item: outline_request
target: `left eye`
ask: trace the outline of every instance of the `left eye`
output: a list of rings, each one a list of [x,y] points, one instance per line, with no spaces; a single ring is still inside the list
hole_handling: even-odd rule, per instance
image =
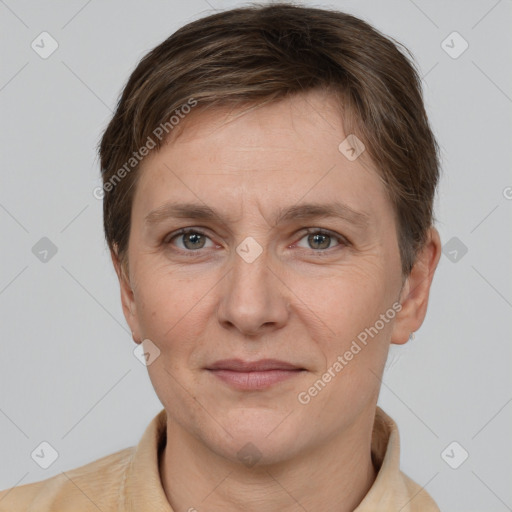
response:
[[[167,244],[176,245],[178,249],[187,252],[197,251],[201,249],[215,247],[215,245],[209,237],[200,231],[189,229],[184,229],[167,238],[163,241]],[[305,240],[309,247],[304,247],[320,252],[329,249],[333,247],[332,242],[335,241],[336,245],[348,245],[347,241],[341,236],[327,231],[319,230],[313,230],[308,232],[299,239],[298,246],[300,241]],[[176,243],[172,242],[176,239]],[[207,245],[208,241],[210,245]]]
[[[306,243],[310,246],[307,248],[318,250],[325,250],[331,248],[331,243],[333,240],[337,241],[337,245],[342,245],[343,240],[340,236],[324,231],[312,231],[303,236],[300,240],[306,239]]]

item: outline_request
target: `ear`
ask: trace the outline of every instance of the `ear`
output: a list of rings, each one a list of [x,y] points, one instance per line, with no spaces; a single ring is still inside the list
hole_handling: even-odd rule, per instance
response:
[[[141,343],[140,331],[138,321],[135,299],[129,276],[128,265],[123,263],[119,258],[117,253],[117,249],[111,250],[111,257],[120,285],[120,290],[122,307],[125,318],[131,330],[134,343]]]
[[[400,301],[402,308],[396,316],[391,337],[391,343],[398,344],[404,344],[409,340],[411,333],[415,332],[422,324],[426,314],[431,283],[440,258],[442,248],[439,233],[435,228],[431,227],[428,233],[426,242],[424,246],[418,254],[413,267],[402,288],[400,296]]]

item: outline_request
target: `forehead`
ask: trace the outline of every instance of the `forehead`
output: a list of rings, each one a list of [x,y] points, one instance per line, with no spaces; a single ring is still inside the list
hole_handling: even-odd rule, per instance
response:
[[[142,163],[136,197],[140,213],[147,212],[169,202],[178,201],[194,202],[225,211],[237,218],[253,204],[257,209],[275,213],[284,206],[308,202],[340,201],[355,210],[361,210],[369,215],[382,215],[383,211],[391,207],[384,184],[368,156],[363,153],[356,159],[347,158],[343,120],[334,98],[323,92],[316,91],[267,105],[254,107],[248,110],[221,108],[193,112],[182,120],[179,135],[171,139],[157,152],[150,153]]]

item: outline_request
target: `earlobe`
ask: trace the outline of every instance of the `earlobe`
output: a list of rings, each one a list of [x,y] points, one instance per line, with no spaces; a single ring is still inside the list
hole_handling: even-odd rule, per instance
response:
[[[131,330],[134,342],[139,343],[139,337],[137,334],[137,321],[136,308],[134,294],[130,281],[127,268],[119,258],[116,251],[111,251],[112,262],[118,278],[120,286],[120,291],[122,307],[125,318]]]
[[[391,338],[391,343],[398,344],[405,344],[410,338],[412,333],[418,330],[422,324],[426,315],[429,295],[434,273],[440,258],[441,252],[441,244],[439,234],[435,228],[431,227],[427,236],[427,240],[418,255],[411,271],[404,284],[401,294],[401,302],[402,308],[400,312],[396,317]]]

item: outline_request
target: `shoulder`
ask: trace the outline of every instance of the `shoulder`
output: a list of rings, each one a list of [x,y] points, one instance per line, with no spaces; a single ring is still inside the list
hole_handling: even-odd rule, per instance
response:
[[[125,473],[136,447],[129,447],[76,468],[62,472],[54,476],[44,480],[14,487],[0,491],[0,512],[48,512],[56,510],[60,512],[80,512],[117,510],[117,502],[124,480]]]

